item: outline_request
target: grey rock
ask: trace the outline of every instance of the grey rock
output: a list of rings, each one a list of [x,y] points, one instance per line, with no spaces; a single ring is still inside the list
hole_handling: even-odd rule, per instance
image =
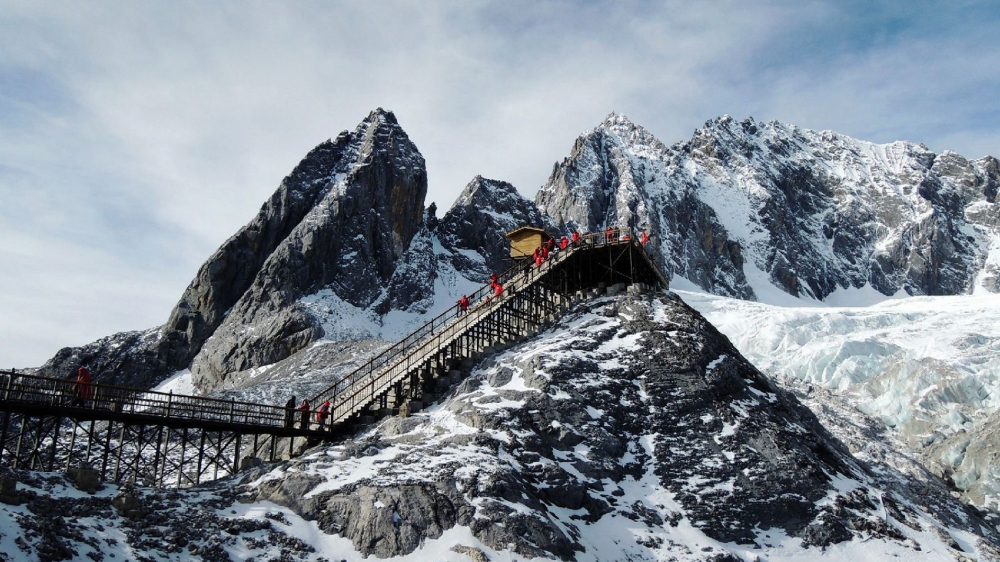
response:
[[[373,305],[389,284],[397,264],[422,225],[426,178],[423,158],[390,113],[378,110],[365,119],[353,133],[343,132],[333,144],[342,149],[325,158],[331,160],[302,182],[323,186],[303,217],[265,258],[256,277],[235,303],[191,364],[196,385],[210,389],[225,381],[227,374],[285,359],[324,334],[318,322],[297,301],[302,297],[326,288],[348,303],[363,309]]]
[[[828,132],[809,131],[775,122],[737,121],[727,116],[707,122],[691,139],[668,147],[623,116],[612,114],[603,124],[578,139],[568,158],[556,165],[551,176],[536,196],[536,204],[563,228],[596,231],[609,224],[650,230],[650,251],[668,274],[682,276],[711,292],[743,298],[755,298],[745,276],[749,264],[766,273],[771,283],[791,295],[823,299],[839,288],[870,286],[888,295],[901,291],[916,295],[963,294],[984,267],[989,269],[984,287],[997,290],[995,266],[983,264],[991,239],[998,231],[996,158],[988,157],[972,162],[952,152],[934,153],[922,145],[902,142],[878,146]]]
[[[100,471],[89,467],[70,467],[66,472],[66,476],[77,489],[93,494],[103,488]]]
[[[541,213],[534,203],[520,195],[510,183],[476,176],[465,188],[458,198],[441,220],[437,232],[443,246],[451,250],[471,250],[484,258],[483,262],[470,261],[466,253],[453,251],[450,259],[455,269],[471,278],[486,282],[491,272],[500,272],[510,267],[510,247],[505,234],[522,226],[534,226],[555,231],[552,221]]]

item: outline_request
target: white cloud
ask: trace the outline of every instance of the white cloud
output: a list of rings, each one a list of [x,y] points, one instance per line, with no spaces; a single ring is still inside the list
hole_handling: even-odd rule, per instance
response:
[[[684,139],[699,123],[723,113],[780,119],[813,128],[828,128],[880,142],[900,133],[936,148],[996,152],[996,81],[997,45],[985,27],[971,35],[962,25],[920,38],[903,35],[851,49],[850,28],[863,18],[832,2],[719,3],[575,2],[549,1],[492,3],[400,2],[316,4],[246,3],[6,3],[0,13],[0,255],[4,270],[0,337],[19,344],[0,348],[0,364],[38,364],[63,345],[81,343],[116,331],[160,324],[202,261],[249,218],[310,147],[354,125],[377,105],[392,110],[427,159],[430,201],[445,209],[475,174],[509,181],[530,196],[545,181],[553,162],[565,157],[578,133],[597,125],[612,109],[626,114],[668,143]],[[995,117],[989,127],[976,121],[984,113]],[[889,10],[887,26],[902,16]]]

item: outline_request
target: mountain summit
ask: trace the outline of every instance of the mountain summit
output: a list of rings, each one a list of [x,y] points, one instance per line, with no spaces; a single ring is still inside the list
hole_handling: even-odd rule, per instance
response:
[[[204,263],[163,326],[149,331],[119,334],[80,348],[65,348],[42,368],[42,372],[60,375],[74,371],[77,365],[87,364],[107,383],[153,384],[172,371],[191,367],[199,384],[208,388],[221,383],[229,373],[276,362],[303,348],[324,334],[320,323],[297,300],[325,288],[344,301],[360,308],[374,307],[386,312],[393,297],[389,282],[399,260],[421,227],[427,182],[424,160],[392,114],[380,108],[370,113],[353,131],[346,131],[314,148],[288,175],[255,216]]]
[[[655,249],[664,268],[709,292],[742,298],[768,298],[777,290],[791,296],[822,300],[837,290],[869,286],[888,296],[902,291],[913,295],[962,294],[979,287],[997,292],[1000,257],[995,196],[1000,182],[997,160],[989,156],[973,162],[951,152],[936,154],[922,145],[905,142],[877,145],[829,132],[816,132],[774,122],[764,124],[725,116],[709,121],[687,141],[668,147],[623,116],[612,113],[601,125],[577,139],[569,157],[558,164],[535,198],[540,209],[565,228],[592,230],[614,223],[652,231]]]

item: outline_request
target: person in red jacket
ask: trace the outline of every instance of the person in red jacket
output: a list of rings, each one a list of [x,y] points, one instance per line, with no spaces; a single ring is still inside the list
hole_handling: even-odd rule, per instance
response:
[[[564,235],[561,239],[560,244],[560,250],[565,251],[567,248],[569,244],[569,239],[565,236]]]
[[[539,253],[535,255],[535,262],[536,268],[540,268],[543,262],[544,261],[542,256],[541,253]]]
[[[494,286],[494,296],[499,298],[501,295],[503,291],[503,287],[501,284],[497,283]]]
[[[465,313],[468,309],[470,302],[467,296],[463,294],[461,298],[458,301],[459,310],[459,314]]]
[[[81,366],[78,370],[78,374],[72,388],[74,397],[73,402],[73,406],[82,407],[86,401],[90,399],[92,394],[92,377],[90,371],[85,367]]]
[[[317,417],[316,417],[320,432],[321,431],[325,431],[325,424],[326,420],[330,413],[330,408],[331,406],[329,401],[327,398],[322,404],[317,412]]]
[[[641,239],[641,244],[645,245],[648,241],[649,240],[648,233],[644,230]]]
[[[612,227],[608,226],[605,231],[606,237],[606,243],[611,243],[613,240],[613,235],[614,231]]]
[[[542,257],[543,261],[547,259],[548,259],[549,253],[549,249],[547,245],[542,247]]]
[[[493,285],[498,282],[498,276],[495,272],[491,274],[490,279],[490,284]]]

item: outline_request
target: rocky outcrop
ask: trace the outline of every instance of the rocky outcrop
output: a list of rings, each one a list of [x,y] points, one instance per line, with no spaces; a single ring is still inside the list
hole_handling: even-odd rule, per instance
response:
[[[991,157],[972,162],[952,152],[933,153],[924,146],[906,142],[876,145],[829,132],[814,132],[775,122],[762,124],[749,119],[739,122],[727,116],[707,122],[690,140],[667,147],[625,117],[613,114],[599,127],[578,139],[569,157],[557,166],[535,199],[540,209],[568,228],[595,230],[612,223],[652,231],[652,250],[671,275],[679,275],[712,292],[747,299],[770,284],[791,295],[823,299],[839,288],[871,286],[884,294],[944,295],[966,293],[977,283],[995,291],[1000,229],[997,224],[997,163]]]
[[[568,158],[555,165],[549,179],[536,195],[536,206],[564,229],[595,232],[614,225],[648,231],[652,239],[649,250],[668,276],[679,275],[720,294],[742,298],[754,298],[754,292],[747,282],[743,270],[744,257],[740,243],[730,237],[726,227],[713,208],[700,199],[696,185],[687,179],[687,171],[677,167],[671,159],[674,153],[645,129],[634,124],[622,115],[611,114],[601,126],[577,139]]]
[[[191,366],[202,389],[219,385],[229,374],[284,359],[324,335],[321,324],[297,299],[326,288],[346,302],[363,309],[375,304],[384,314],[392,305],[414,300],[390,283],[398,262],[421,227],[427,183],[424,160],[391,113],[378,108],[362,121],[353,132],[346,131],[314,148],[285,179],[253,219],[223,244],[202,266],[162,328],[147,331],[118,334],[80,348],[64,348],[40,370],[47,375],[72,375],[81,364],[89,366],[100,382],[152,386],[174,371]]]
[[[160,382],[166,374],[187,367],[184,362],[189,344],[184,335],[172,330],[154,328],[143,332],[137,331],[117,333],[80,347],[65,347],[38,369],[38,374],[52,377],[75,378],[79,366],[86,366],[96,375],[95,379],[98,383],[128,386],[151,387]]]
[[[323,334],[320,324],[297,299],[327,288],[345,302],[364,310],[382,296],[402,256],[422,224],[426,177],[423,158],[390,113],[379,110],[368,116],[353,133],[343,132],[333,144],[344,148],[325,156],[333,161],[309,168],[317,173],[304,176],[298,183],[321,187],[309,209],[265,259],[251,284],[232,306],[191,364],[196,384],[205,388],[220,384],[229,373],[276,362],[307,346]]]
[[[935,524],[983,536],[987,553],[999,539],[975,512],[960,505],[940,482],[920,485],[922,497],[914,498],[912,477],[886,466],[872,468],[857,461],[795,397],[779,389],[749,363],[706,320],[673,296],[606,299],[580,304],[551,331],[482,362],[430,413],[386,420],[366,435],[319,451],[311,457],[247,475],[242,493],[253,499],[284,505],[328,532],[349,540],[361,557],[417,555],[429,541],[470,535],[487,558],[501,552],[546,559],[665,559],[698,553],[728,559],[743,559],[718,545],[768,556],[781,550],[772,537],[796,537],[816,555],[832,544],[869,541],[908,550],[933,516]],[[933,541],[929,531],[918,540]]]
[[[456,201],[441,220],[436,232],[444,247],[457,251],[451,261],[456,269],[470,278],[485,282],[491,272],[500,272],[510,267],[510,246],[505,234],[522,226],[535,226],[541,228],[552,228],[551,220],[544,216],[532,202],[519,194],[512,184],[476,176],[465,188]],[[482,257],[482,261],[468,257],[469,251]]]

